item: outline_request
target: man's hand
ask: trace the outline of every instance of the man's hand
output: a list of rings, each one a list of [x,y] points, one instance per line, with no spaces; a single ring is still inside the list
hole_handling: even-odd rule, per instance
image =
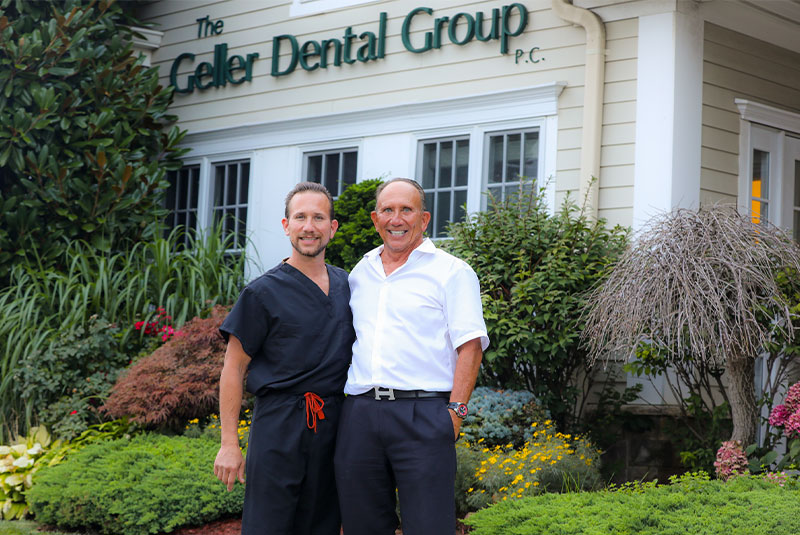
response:
[[[232,491],[237,478],[240,483],[244,484],[245,463],[240,448],[236,445],[222,445],[216,457],[214,465],[214,473],[217,478],[226,485],[228,492]]]
[[[453,424],[455,439],[457,441],[459,437],[460,431],[460,427],[463,420],[457,416],[453,410],[447,410],[450,414]]]

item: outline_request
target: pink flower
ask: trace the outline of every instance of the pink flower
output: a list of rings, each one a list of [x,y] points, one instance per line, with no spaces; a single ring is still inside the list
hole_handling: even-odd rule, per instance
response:
[[[78,411],[77,410],[73,410],[70,414],[71,415],[77,414]]]
[[[800,436],[800,411],[791,414],[786,420],[784,429],[784,433],[787,437],[791,437],[794,435]]]
[[[145,323],[144,321],[139,321],[134,324],[134,326],[136,330],[140,330]]]
[[[783,404],[779,404],[773,408],[770,414],[769,419],[769,424],[773,426],[777,426],[781,427],[785,425],[786,421],[793,412],[787,406]]]
[[[800,382],[793,384],[789,389],[786,396],[785,403],[789,409],[793,412],[800,408]]]

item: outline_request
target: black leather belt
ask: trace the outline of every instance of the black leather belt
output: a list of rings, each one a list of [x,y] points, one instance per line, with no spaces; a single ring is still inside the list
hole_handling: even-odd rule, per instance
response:
[[[389,400],[415,398],[450,398],[450,392],[431,391],[419,390],[400,390],[391,388],[373,387],[374,388],[355,396],[365,396],[372,397],[377,400]]]

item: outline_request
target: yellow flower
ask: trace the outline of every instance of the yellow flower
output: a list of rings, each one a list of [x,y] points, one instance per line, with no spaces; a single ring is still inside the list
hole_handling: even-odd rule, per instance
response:
[[[474,487],[470,487],[467,492],[470,493],[472,493],[474,489],[472,488]]]

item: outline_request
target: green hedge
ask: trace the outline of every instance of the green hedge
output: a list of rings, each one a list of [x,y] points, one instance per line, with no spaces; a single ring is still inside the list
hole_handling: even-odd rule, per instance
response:
[[[561,494],[546,494],[520,500],[503,502],[470,516],[465,522],[475,527],[470,535],[686,535],[792,535],[800,533],[800,517],[797,513],[800,502],[796,481],[790,481],[784,488],[760,478],[740,477],[727,482],[690,475],[675,479],[672,485],[644,484],[602,491]]]
[[[170,437],[162,435],[149,434],[88,446],[58,465],[40,469],[27,495],[36,521],[68,530],[91,530],[110,535],[140,535],[170,532],[179,526],[203,524],[222,517],[241,514],[244,490],[240,484],[230,494],[214,476],[212,468],[218,445],[218,441],[202,438]]]

